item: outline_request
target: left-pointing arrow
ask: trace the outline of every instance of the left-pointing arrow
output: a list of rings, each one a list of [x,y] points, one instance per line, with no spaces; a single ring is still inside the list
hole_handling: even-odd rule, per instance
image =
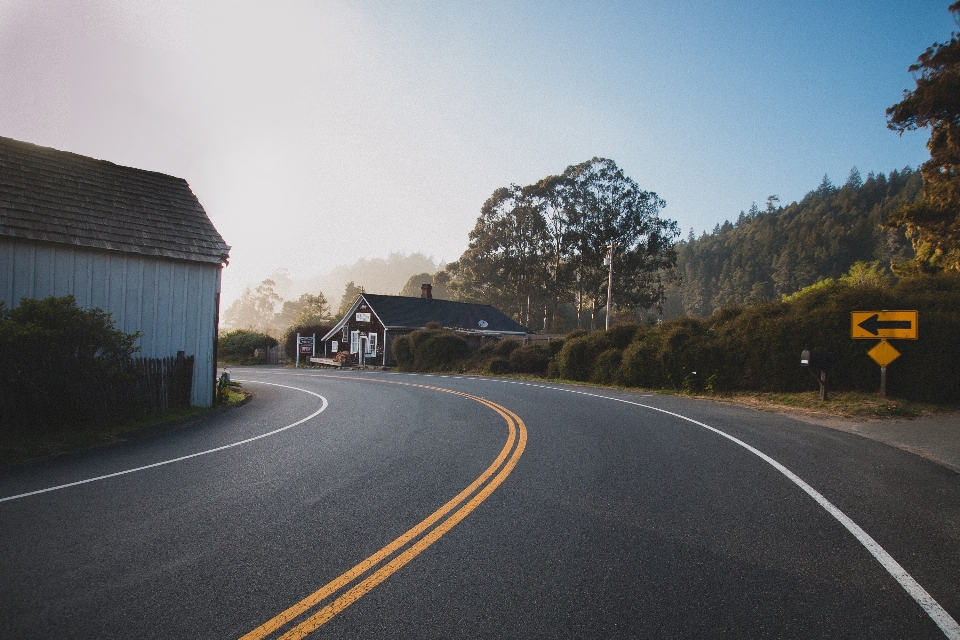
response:
[[[912,322],[908,320],[879,320],[879,314],[874,314],[857,325],[874,336],[878,335],[880,330],[904,329],[909,330],[912,328]]]

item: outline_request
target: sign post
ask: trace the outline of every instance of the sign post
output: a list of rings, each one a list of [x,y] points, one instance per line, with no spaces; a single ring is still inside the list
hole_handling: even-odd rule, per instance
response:
[[[297,355],[296,366],[299,367],[299,362],[301,353],[307,360],[312,354],[315,358],[315,333],[312,337],[302,336],[298,332],[297,337]]]
[[[851,311],[851,338],[856,339],[880,339],[880,341],[866,353],[881,367],[880,397],[886,397],[887,366],[900,356],[900,352],[889,343],[886,339],[918,339],[918,310],[909,311]]]

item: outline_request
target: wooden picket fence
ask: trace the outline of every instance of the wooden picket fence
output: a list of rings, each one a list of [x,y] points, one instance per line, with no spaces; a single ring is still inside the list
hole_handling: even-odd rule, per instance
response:
[[[191,406],[191,395],[195,356],[184,357],[178,353],[178,357],[156,358],[135,358],[126,362],[120,375],[99,384],[96,393],[99,398],[96,421],[102,424],[115,423],[134,416]]]
[[[95,426],[109,426],[141,415],[191,406],[195,356],[184,357],[181,352],[177,357],[157,358],[137,358],[96,370],[89,370],[56,360],[37,363],[37,367],[26,376],[13,377],[0,386],[0,432],[54,431]]]
[[[129,379],[131,388],[124,391],[128,399],[138,399],[143,413],[150,413],[175,408],[183,408],[191,406],[191,394],[195,356],[186,357],[148,358],[136,358],[130,361]]]

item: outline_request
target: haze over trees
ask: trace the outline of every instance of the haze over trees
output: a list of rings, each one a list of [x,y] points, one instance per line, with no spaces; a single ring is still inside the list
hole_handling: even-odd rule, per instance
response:
[[[562,303],[573,303],[577,310],[577,326],[596,328],[599,310],[606,305],[608,269],[602,261],[614,243],[614,304],[620,308],[651,308],[663,304],[665,284],[671,279],[676,258],[674,243],[680,233],[675,222],[658,217],[665,204],[655,193],[643,190],[610,159],[596,158],[567,168],[563,173],[526,186],[513,185],[497,189],[484,204],[465,251],[458,261],[447,265],[451,298],[492,304],[530,328],[550,331]]]

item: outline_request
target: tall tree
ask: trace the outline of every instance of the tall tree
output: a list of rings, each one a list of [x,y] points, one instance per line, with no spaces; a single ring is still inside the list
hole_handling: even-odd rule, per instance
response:
[[[595,329],[597,312],[606,302],[608,269],[602,264],[611,244],[615,246],[614,285],[616,304],[621,307],[649,307],[662,305],[665,284],[662,274],[670,272],[676,263],[675,242],[680,233],[676,223],[658,216],[665,203],[656,193],[644,191],[610,159],[594,158],[589,161],[569,167],[564,174],[571,184],[567,204],[567,216],[573,249],[572,264],[576,279],[579,323],[583,326],[583,307],[585,302],[590,304],[591,329]]]
[[[458,261],[446,267],[457,279],[450,284],[459,299],[480,300],[492,304],[517,317],[520,324],[529,325],[533,311],[543,308],[545,273],[543,250],[547,241],[546,224],[537,201],[517,185],[498,189],[484,204],[474,229],[470,232],[468,248]]]
[[[916,88],[912,91],[905,91],[903,100],[887,109],[888,127],[901,133],[921,128],[929,128],[931,132],[927,147],[932,157],[920,167],[923,178],[923,198],[897,211],[886,223],[893,226],[905,226],[914,244],[918,266],[927,269],[960,270],[960,42],[956,31],[948,42],[935,44],[928,48],[909,69],[915,74]],[[960,26],[960,1],[948,7]]]
[[[244,293],[228,307],[224,314],[224,324],[230,328],[243,328],[268,333],[276,333],[276,327],[274,321],[278,305],[282,305],[283,301],[279,294],[275,290],[275,282],[270,279],[265,279],[252,291],[249,286],[245,288]]]
[[[564,176],[549,176],[532,185],[524,187],[524,195],[541,213],[544,223],[544,230],[542,254],[548,277],[543,286],[545,305],[543,327],[544,331],[549,331],[555,320],[561,301],[572,292],[570,285],[570,277],[571,273],[569,259],[572,253],[570,224],[567,204],[571,198],[572,182]]]
[[[337,319],[342,318],[349,310],[360,294],[364,293],[364,287],[355,285],[354,281],[350,281],[345,286],[345,290],[340,302],[339,308],[337,314]]]

